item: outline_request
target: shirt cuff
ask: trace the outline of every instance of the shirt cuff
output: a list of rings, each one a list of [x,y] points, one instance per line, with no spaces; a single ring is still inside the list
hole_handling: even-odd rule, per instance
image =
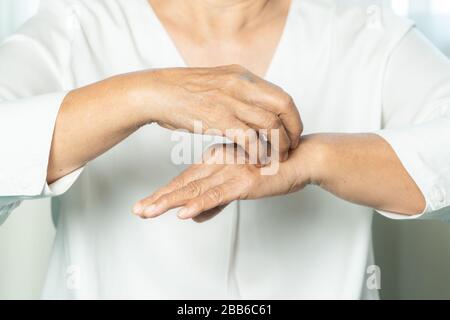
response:
[[[20,205],[23,200],[31,200],[40,198],[60,196],[69,190],[71,186],[75,183],[85,168],[81,168],[64,177],[63,177],[50,185],[46,184],[43,190],[39,195],[30,197],[21,196],[15,197],[0,197],[0,226],[5,222],[12,212]]]
[[[0,101],[0,106],[2,113],[0,120],[0,143],[2,155],[0,159],[0,197],[31,197],[41,195],[45,186],[49,157],[56,119],[61,105],[67,93],[63,92],[10,101]]]
[[[423,219],[427,218],[427,214],[428,212],[426,208],[421,214],[413,215],[412,216],[399,214],[380,210],[376,210],[376,212],[377,212],[383,216],[392,220],[408,220]]]
[[[46,184],[44,188],[44,190],[42,194],[42,197],[52,197],[59,196],[67,192],[70,188],[77,180],[82,173],[84,169],[84,167],[83,167],[61,178],[55,182],[50,185]]]
[[[420,125],[394,129],[388,129],[375,132],[389,143],[402,163],[404,167],[420,189],[426,200],[426,207],[423,213],[412,216],[408,216],[381,211],[376,210],[381,214],[392,219],[403,220],[423,218],[433,218],[447,220],[450,218],[449,210],[441,210],[450,206],[450,153],[447,146],[449,145],[448,129],[450,126],[450,118],[443,117]]]

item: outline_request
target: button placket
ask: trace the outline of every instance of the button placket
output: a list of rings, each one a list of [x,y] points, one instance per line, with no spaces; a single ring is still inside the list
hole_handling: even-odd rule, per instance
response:
[[[382,9],[380,6],[376,5],[372,5],[367,8],[366,13],[368,19],[367,22],[367,27],[370,29],[381,29],[382,27]]]

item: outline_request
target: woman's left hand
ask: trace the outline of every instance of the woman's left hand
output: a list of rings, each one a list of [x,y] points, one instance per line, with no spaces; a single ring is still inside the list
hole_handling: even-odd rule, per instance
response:
[[[193,219],[199,222],[205,221],[221,212],[227,205],[236,200],[254,199],[287,194],[300,190],[310,181],[308,167],[299,163],[299,157],[291,156],[289,160],[282,163],[272,164],[277,170],[272,172],[266,168],[246,163],[245,152],[239,147],[232,145],[218,145],[209,149],[205,154],[202,163],[193,165],[167,185],[149,197],[138,202],[134,209],[134,213],[143,218],[155,218],[174,208],[182,207],[178,214],[180,219]],[[300,153],[303,149],[301,145],[294,153]]]
[[[246,163],[245,152],[239,148],[230,149],[225,146],[217,146],[208,152],[204,163],[191,166],[171,183],[150,197],[139,202],[134,209],[135,213],[145,218],[156,217],[175,207],[183,207],[179,214],[182,219],[204,220],[220,212],[222,208],[235,200],[254,199],[286,194],[299,190],[308,184],[315,184],[344,200],[378,210],[407,215],[415,215],[424,211],[426,202],[422,192],[403,166],[392,147],[382,138],[375,134],[318,134],[303,136],[297,149],[291,151],[288,160],[282,163],[271,163],[272,168],[260,167]],[[230,158],[232,163],[226,163]]]

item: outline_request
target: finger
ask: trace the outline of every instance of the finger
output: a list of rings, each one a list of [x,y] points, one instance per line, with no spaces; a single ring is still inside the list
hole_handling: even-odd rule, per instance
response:
[[[241,147],[249,155],[250,159],[250,163],[255,164],[260,163],[264,164],[268,162],[266,155],[267,154],[265,145],[259,138],[256,131],[243,122],[237,119],[230,123],[230,128],[225,130],[225,135],[228,139],[232,141]]]
[[[198,197],[190,201],[179,211],[178,216],[179,218],[184,220],[188,219],[192,219],[198,216],[203,213],[215,208],[228,204],[240,198],[240,189],[239,184],[233,183],[228,182],[220,185],[215,186],[208,190]]]
[[[292,110],[280,114],[279,116],[285,127],[290,138],[291,142],[291,148],[292,150],[297,148],[300,142],[301,137],[303,130],[303,124],[299,113],[294,103]]]
[[[159,189],[149,196],[143,199],[136,203],[133,209],[133,213],[140,216],[144,213],[145,209],[162,196],[169,193],[184,187],[189,183],[193,181],[201,179],[210,175],[216,170],[217,170],[217,166],[211,165],[193,165],[187,169],[165,186]]]
[[[210,165],[194,164],[184,171],[170,182],[167,186],[161,189],[160,192],[156,192],[155,195],[157,196],[155,200],[161,196],[179,189],[185,186],[191,182],[197,180],[207,177],[214,173],[218,168],[218,167],[212,164]]]
[[[200,215],[192,219],[196,222],[199,223],[203,223],[212,219],[222,212],[227,206],[225,205],[207,211]]]
[[[154,202],[147,204],[142,215],[143,218],[155,218],[165,213],[170,210],[184,205],[191,200],[196,198],[208,190],[222,183],[223,179],[221,175],[212,175],[212,176],[202,179],[190,182],[186,186],[162,196]]]
[[[158,121],[158,125],[162,127],[173,131],[177,130],[177,128],[167,123],[159,122]]]
[[[266,130],[266,137],[276,151],[285,157],[288,153],[291,146],[291,141],[281,120],[276,114],[256,106],[250,106],[241,102],[237,101],[235,105],[236,107],[236,114],[239,119],[247,124],[252,128],[258,130]]]
[[[202,158],[200,162],[196,164],[192,165],[169,183],[165,186],[159,189],[150,196],[142,200],[149,202],[156,201],[160,197],[168,193],[172,192],[185,186],[191,182],[197,180],[204,178],[211,175],[218,170],[219,170],[222,163],[215,161],[217,150],[222,150],[224,145],[223,144],[219,144],[209,148],[202,156]]]
[[[294,149],[299,145],[300,137],[303,131],[303,126],[299,111],[292,97],[279,87],[271,83],[261,79],[262,80],[247,84],[249,90],[240,89],[238,94],[242,96],[249,104],[253,104],[277,114],[281,120],[289,136],[291,144],[291,149]]]
[[[303,131],[303,124],[301,120],[300,114],[296,105],[292,98],[288,95],[283,92],[274,97],[276,101],[278,115],[284,127],[285,127],[291,143],[291,149],[297,148],[300,140],[300,137]]]
[[[251,105],[255,105],[263,108],[270,112],[275,113],[279,116],[289,136],[291,144],[291,149],[295,149],[298,146],[303,127],[299,112],[292,98],[281,88],[253,74],[244,68],[239,66],[234,65],[221,68],[232,77],[228,88],[234,97]]]

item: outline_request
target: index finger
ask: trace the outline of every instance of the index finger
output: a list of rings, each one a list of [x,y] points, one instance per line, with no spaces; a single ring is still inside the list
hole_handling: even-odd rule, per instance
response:
[[[253,82],[247,85],[253,89],[239,91],[241,96],[249,103],[254,104],[268,111],[275,113],[280,119],[287,132],[291,142],[291,149],[294,149],[298,146],[303,129],[303,125],[299,111],[292,97],[279,87],[271,83],[264,80]]]
[[[216,169],[216,165],[210,164],[212,165],[193,165],[184,171],[178,176],[165,186],[159,189],[155,192],[149,196],[141,200],[136,203],[133,209],[133,213],[137,215],[142,216],[147,207],[152,203],[153,203],[163,196],[184,187],[191,182],[209,176]]]

